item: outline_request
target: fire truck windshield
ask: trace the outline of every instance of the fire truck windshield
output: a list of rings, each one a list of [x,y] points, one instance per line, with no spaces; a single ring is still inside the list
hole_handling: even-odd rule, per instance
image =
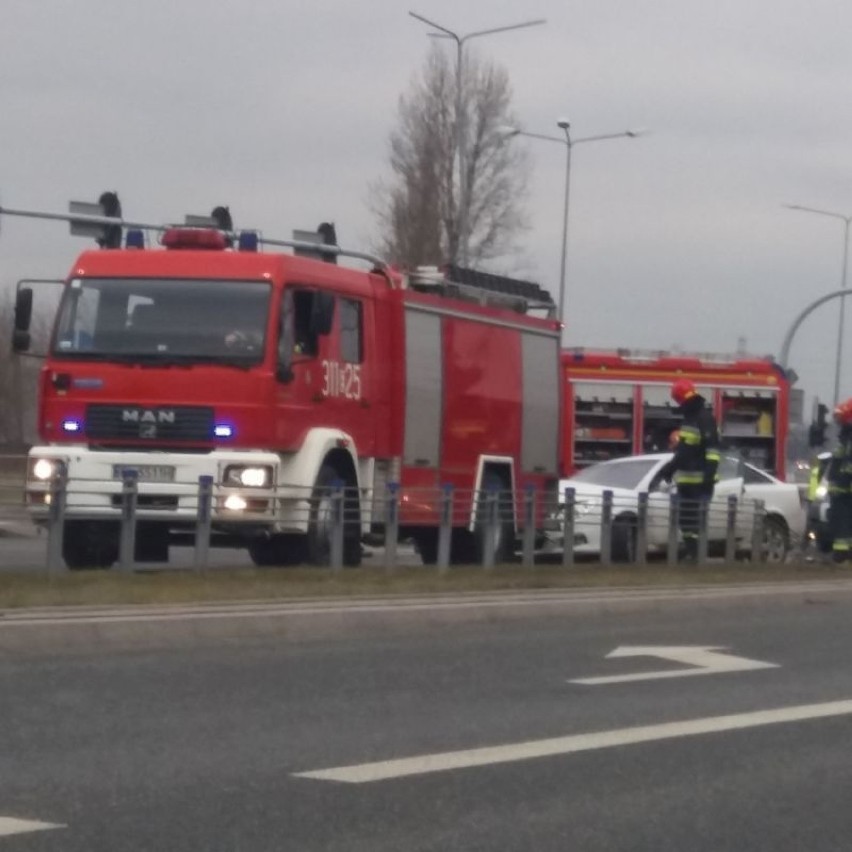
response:
[[[181,279],[81,279],[72,280],[66,288],[60,306],[52,353],[54,358],[114,360],[132,363],[220,363],[247,366],[262,361],[271,289],[269,283],[252,281]]]

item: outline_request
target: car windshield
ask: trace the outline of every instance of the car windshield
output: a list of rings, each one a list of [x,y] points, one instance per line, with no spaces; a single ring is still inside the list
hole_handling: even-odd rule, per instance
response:
[[[617,461],[595,464],[579,472],[572,477],[573,482],[585,483],[608,487],[614,487],[630,489],[636,489],[648,473],[660,464],[659,458],[641,458],[624,461]]]
[[[184,279],[73,279],[65,290],[60,308],[53,352],[56,358],[96,359],[154,363],[221,362],[258,363],[262,358],[271,289],[269,283],[250,281]]]

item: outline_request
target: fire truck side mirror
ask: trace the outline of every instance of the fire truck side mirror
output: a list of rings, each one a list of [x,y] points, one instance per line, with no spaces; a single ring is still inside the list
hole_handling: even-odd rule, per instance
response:
[[[310,321],[310,331],[314,334],[321,336],[329,334],[332,327],[334,311],[334,295],[323,291],[315,291],[312,298]]]
[[[30,347],[31,338],[29,330],[31,322],[33,301],[33,292],[31,288],[19,288],[17,292],[14,313],[14,330],[12,342],[13,352],[26,352]]]
[[[15,330],[24,331],[28,331],[30,327],[33,303],[33,290],[28,287],[23,287],[17,290],[14,314],[14,324]]]

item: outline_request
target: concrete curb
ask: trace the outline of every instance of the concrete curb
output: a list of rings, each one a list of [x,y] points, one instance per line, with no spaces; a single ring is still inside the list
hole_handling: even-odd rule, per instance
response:
[[[324,640],[375,634],[402,633],[456,624],[509,621],[528,618],[583,617],[627,611],[656,610],[671,606],[740,608],[771,602],[786,605],[831,605],[841,596],[852,595],[852,579],[809,582],[704,588],[679,588],[505,592],[334,600],[315,600],[277,603],[259,602],[196,605],[51,608],[0,611],[0,656],[97,648],[145,650],[241,639],[277,637],[292,642]]]

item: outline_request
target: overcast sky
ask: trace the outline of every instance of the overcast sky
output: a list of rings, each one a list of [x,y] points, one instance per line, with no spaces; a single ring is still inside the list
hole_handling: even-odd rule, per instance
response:
[[[809,301],[841,286],[844,222],[782,208],[784,201],[852,215],[852,48],[852,4],[838,0],[533,0],[521,5],[471,0],[418,0],[412,5],[386,0],[329,3],[259,0],[228,4],[204,0],[3,0],[0,33],[0,205],[63,211],[71,198],[94,201],[105,188],[119,191],[126,216],[159,222],[229,204],[238,227],[259,227],[269,237],[335,220],[341,245],[365,248],[374,234],[368,206],[368,183],[383,173],[397,101],[429,51],[428,28],[407,15],[410,8],[461,33],[542,17],[547,25],[473,40],[469,47],[506,67],[513,85],[515,115],[530,132],[557,133],[556,119],[567,117],[576,137],[645,127],[647,136],[576,145],[572,164],[566,344],[734,352],[741,337],[754,354],[778,353],[787,326]],[[564,146],[516,139],[528,147],[534,166],[522,267],[552,291],[558,282],[565,158]],[[85,242],[67,235],[66,225],[3,218],[0,239],[0,281],[8,286],[21,277],[62,277]],[[832,402],[839,307],[835,301],[816,312],[797,335],[791,358],[806,392]],[[846,338],[841,396],[852,396],[852,331]]]

